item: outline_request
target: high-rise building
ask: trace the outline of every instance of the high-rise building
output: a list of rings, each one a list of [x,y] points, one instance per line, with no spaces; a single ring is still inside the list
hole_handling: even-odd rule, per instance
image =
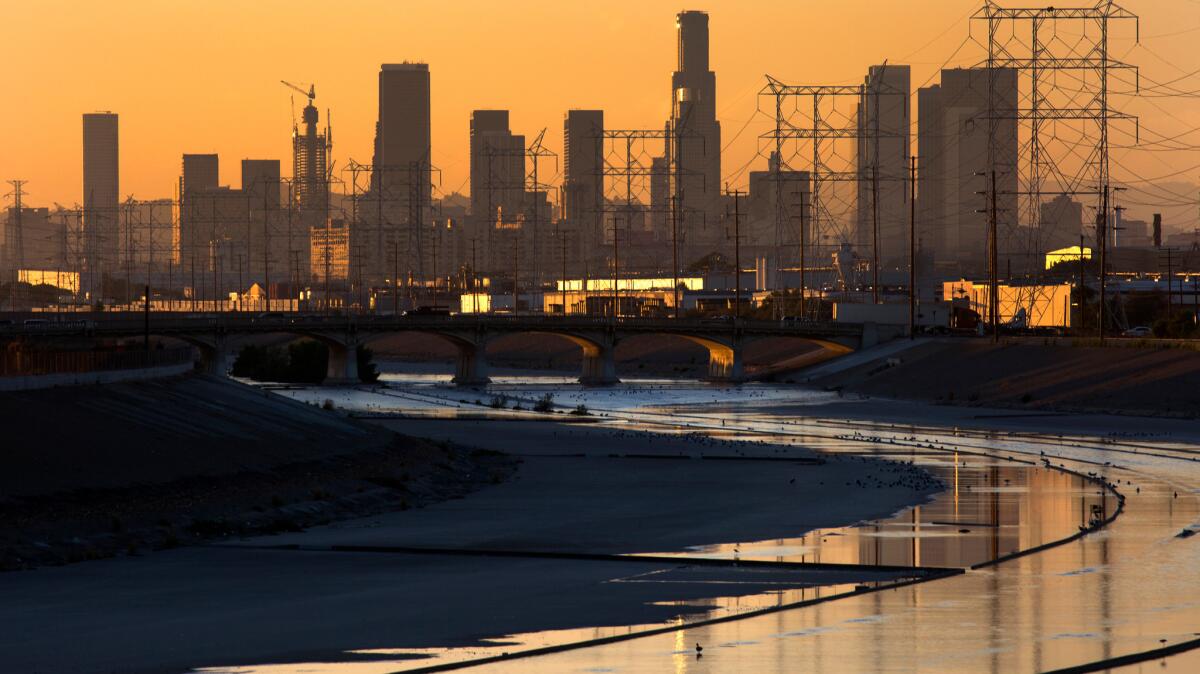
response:
[[[267,159],[243,159],[241,163],[241,191],[247,202],[248,224],[246,236],[249,259],[248,266],[254,272],[248,276],[266,283],[268,274],[272,283],[283,281],[288,263],[295,264],[295,256],[289,256],[289,250],[307,251],[309,247],[307,239],[309,227],[293,222],[293,231],[288,232],[286,213],[281,207],[281,166],[279,160]]]
[[[982,273],[986,271],[988,231],[987,198],[992,170],[996,171],[999,254],[1004,255],[1004,245],[1013,238],[1006,235],[1017,214],[1017,121],[1012,113],[1017,103],[1017,71],[1009,69],[993,69],[990,82],[987,68],[947,69],[941,72],[941,83],[918,90],[918,133],[917,224],[923,253],[932,256],[935,266],[949,273],[962,274]]]
[[[567,112],[564,124],[564,177],[563,184],[564,216],[572,230],[585,239],[580,245],[596,246],[603,239],[600,225],[603,202],[603,145],[604,115],[602,110],[583,110],[575,109]]]
[[[471,215],[469,235],[476,239],[483,255],[477,261],[485,269],[510,268],[511,249],[507,253],[496,239],[498,229],[504,229],[510,238],[519,234],[518,222],[523,219],[525,205],[525,136],[512,134],[508,126],[508,110],[477,110],[472,112],[470,145],[471,195]]]
[[[65,217],[53,217],[49,209],[23,206],[18,210],[14,205],[5,209],[5,225],[1,242],[3,250],[0,258],[8,270],[13,271],[21,269],[46,270],[63,270],[70,266],[68,256],[68,232]],[[20,223],[20,238],[18,242],[17,222]]]
[[[820,242],[813,240],[811,223],[806,219],[811,196],[811,177],[809,172],[788,170],[782,167],[779,155],[773,152],[769,157],[767,171],[753,171],[749,173],[749,190],[742,204],[742,255],[765,258],[772,273],[768,281],[774,286],[782,286],[783,270],[796,267],[800,263],[801,227],[804,227],[805,260],[806,266],[812,266],[818,258],[812,248]]]
[[[716,97],[715,74],[709,67],[709,18],[707,13],[698,11],[683,11],[676,15],[677,39],[677,70],[672,74],[671,139],[667,151],[674,154],[676,179],[673,186],[677,203],[679,235],[686,257],[690,259],[706,254],[723,244],[723,232],[719,220],[722,211],[721,190],[721,129],[716,117]]]
[[[83,114],[83,172],[84,214],[83,225],[86,268],[92,279],[92,287],[98,289],[98,284],[105,274],[113,274],[117,271],[119,244],[118,224],[120,212],[118,114],[109,112]]]
[[[472,218],[481,223],[495,222],[499,211],[512,217],[519,208],[521,193],[524,189],[524,136],[514,136],[509,129],[509,110],[476,110],[472,112],[470,126],[470,189]]]
[[[871,65],[865,80],[857,114],[859,127],[857,154],[858,167],[856,224],[854,244],[861,256],[868,258],[877,257],[880,266],[907,266],[908,248],[908,193],[910,126],[910,67],[906,65]],[[878,250],[873,252],[876,236],[878,240]]]
[[[355,234],[353,247],[368,266],[367,277],[376,282],[390,275],[397,257],[401,258],[403,267],[422,278],[431,251],[427,250],[425,225],[432,222],[430,75],[428,64],[420,63],[382,64],[379,74],[378,114],[370,191],[358,204],[359,214],[356,226],[364,230]]]
[[[328,167],[329,133],[318,132],[319,113],[310,97],[308,105],[302,110],[303,130],[293,127],[293,195],[301,217],[306,227],[321,223],[327,217],[329,196]],[[278,176],[278,166],[276,166],[276,179]]]
[[[182,158],[182,169],[179,185],[179,223],[180,231],[179,244],[180,266],[186,269],[201,268],[204,264],[209,238],[206,233],[209,228],[204,224],[212,219],[211,208],[204,210],[200,195],[209,191],[217,189],[219,184],[219,159],[217,154],[184,154]]]
[[[421,63],[403,63],[399,64],[382,64],[379,76],[379,104],[375,162],[376,180],[381,181],[385,187],[407,194],[410,184],[409,171],[415,166],[428,178],[431,149],[430,74],[428,65]],[[427,190],[431,187],[422,182],[421,186]]]

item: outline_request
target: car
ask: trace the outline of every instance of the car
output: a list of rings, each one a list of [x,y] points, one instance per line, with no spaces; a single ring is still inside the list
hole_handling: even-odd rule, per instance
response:
[[[449,316],[450,312],[448,307],[432,306],[420,306],[416,308],[409,310],[403,312],[402,316],[407,317],[422,317],[445,316]]]
[[[270,312],[263,312],[257,315],[254,320],[255,322],[262,321],[269,321],[273,322],[278,321],[282,321],[286,319],[285,313],[272,311]]]
[[[1149,337],[1153,335],[1152,331],[1149,327],[1143,326],[1138,326],[1127,329],[1121,335],[1128,337]]]
[[[51,321],[44,319],[25,319],[23,322],[23,327],[27,329],[36,329],[49,327],[51,325]]]

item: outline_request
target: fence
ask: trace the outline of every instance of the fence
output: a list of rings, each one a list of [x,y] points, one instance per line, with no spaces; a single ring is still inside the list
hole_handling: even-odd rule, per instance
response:
[[[51,351],[31,350],[6,351],[0,354],[0,377],[46,375],[121,370],[132,370],[174,365],[190,362],[193,358],[192,347],[166,349],[138,350]]]

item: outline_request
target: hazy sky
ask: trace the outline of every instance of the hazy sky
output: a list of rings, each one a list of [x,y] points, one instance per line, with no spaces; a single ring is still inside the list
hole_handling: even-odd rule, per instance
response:
[[[278,81],[315,82],[320,110],[332,109],[334,153],[339,168],[350,158],[369,163],[377,106],[377,74],[380,63],[414,60],[431,64],[434,162],[443,170],[442,191],[466,190],[469,113],[476,108],[510,108],[513,130],[531,137],[546,126],[548,147],[560,152],[564,110],[574,107],[605,109],[608,127],[660,127],[668,113],[669,81],[675,58],[674,13],[685,7],[676,1],[484,0],[349,0],[345,2],[186,0],[0,0],[6,29],[0,39],[7,95],[0,107],[0,179],[25,178],[32,204],[81,201],[81,113],[105,109],[120,113],[122,194],[145,198],[171,196],[184,152],[219,152],[222,184],[238,185],[241,158],[278,158],[290,174],[291,92]],[[798,84],[857,83],[870,63],[911,63],[914,87],[927,81],[942,64],[971,65],[982,57],[979,25],[968,40],[968,19],[982,0],[710,0],[687,7],[711,14],[712,66],[717,73],[718,105],[726,145],[723,170],[729,176],[754,157],[766,117],[755,113],[764,73]],[[1114,45],[1115,55],[1140,65],[1144,76],[1185,91],[1200,90],[1200,60],[1200,0],[1130,0],[1121,4],[1141,16],[1141,47],[1126,41]],[[1180,141],[1200,145],[1200,98],[1149,98],[1124,107],[1142,117],[1142,140],[1196,131]],[[1116,176],[1147,178],[1179,173],[1175,179],[1195,182],[1200,171],[1200,152],[1135,152]],[[1197,210],[1177,206],[1179,214],[1195,219]]]

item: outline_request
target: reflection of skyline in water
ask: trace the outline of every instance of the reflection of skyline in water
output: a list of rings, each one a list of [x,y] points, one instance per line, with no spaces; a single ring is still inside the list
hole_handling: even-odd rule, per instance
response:
[[[771,560],[958,566],[1071,535],[1095,514],[1110,515],[1116,501],[1073,475],[972,453],[989,449],[1032,462],[1044,455],[1079,472],[1096,472],[1117,483],[1128,498],[1126,512],[1107,529],[1068,544],[955,577],[722,623],[476,668],[471,671],[532,672],[790,671],[801,665],[805,671],[1035,671],[1073,665],[1187,640],[1200,625],[1200,594],[1193,585],[1200,554],[1193,543],[1171,537],[1198,520],[1195,492],[1200,483],[1194,445],[1176,440],[1130,440],[1038,433],[999,433],[946,428],[922,419],[916,425],[796,417],[793,405],[832,401],[829,395],[766,385],[738,389],[686,384],[676,390],[659,383],[629,383],[624,390],[593,390],[518,379],[476,393],[433,384],[395,384],[396,389],[378,394],[347,392],[341,406],[418,415],[457,404],[449,413],[479,416],[480,406],[457,402],[497,393],[532,400],[549,391],[563,408],[582,403],[627,427],[680,433],[665,423],[684,424],[682,431],[729,437],[756,430],[755,439],[801,444],[820,450],[914,462],[939,474],[949,488],[929,502],[882,521],[816,531],[800,537],[751,542],[702,547],[682,554]],[[496,649],[426,651],[442,663],[538,646],[603,638],[654,626],[630,626],[515,635]],[[787,590],[717,601],[714,613],[783,604],[838,587]],[[1186,671],[1198,660],[1196,652],[1114,671]],[[313,670],[342,672],[397,671],[433,663],[394,661],[388,669],[342,664]],[[700,410],[719,405],[728,429]],[[928,444],[965,449],[960,455],[927,449]],[[705,659],[696,661],[691,645],[706,643]],[[853,442],[851,431],[877,443]]]
[[[681,556],[752,559],[793,562],[940,567],[967,567],[1067,537],[1089,522],[1095,505],[1104,518],[1115,500],[1100,493],[1094,484],[1064,472],[998,462],[964,453],[949,458],[927,454],[911,456],[916,463],[942,478],[947,488],[927,503],[912,507],[889,519],[866,522],[854,526],[817,529],[797,538],[703,546]]]

